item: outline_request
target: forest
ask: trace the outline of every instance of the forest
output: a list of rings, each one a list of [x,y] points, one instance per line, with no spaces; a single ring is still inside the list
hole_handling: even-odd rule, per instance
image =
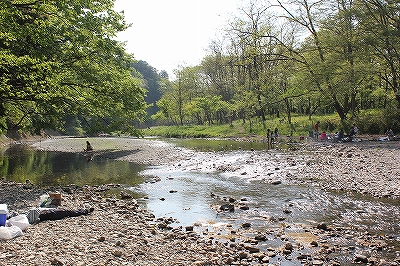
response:
[[[115,40],[116,34],[128,27],[123,14],[113,11],[113,0],[90,1],[78,0],[60,1],[1,1],[0,7],[0,131],[13,137],[24,131],[38,133],[44,129],[54,129],[75,135],[95,133],[101,131],[140,135],[139,128],[145,125],[232,125],[233,121],[265,123],[268,119],[277,118],[283,123],[291,124],[293,117],[297,116],[336,115],[341,124],[346,125],[356,122],[364,132],[381,133],[387,127],[400,132],[400,4],[395,1],[369,0],[326,0],[252,1],[238,9],[238,13],[230,19],[218,38],[212,41],[201,63],[195,66],[177,66],[172,79],[163,71],[159,71],[126,52],[123,44]]]
[[[244,121],[254,118],[262,122],[275,116],[291,125],[293,115],[304,115],[308,116],[328,114],[336,114],[341,124],[348,125],[356,121],[366,131],[373,133],[381,133],[387,126],[400,131],[399,117],[400,89],[399,84],[400,50],[400,4],[396,2],[376,0],[339,1],[333,0],[316,1],[302,0],[295,0],[286,2],[279,1],[266,3],[254,2],[245,8],[241,8],[238,16],[231,19],[220,39],[214,41],[210,44],[209,53],[198,66],[180,67],[175,71],[176,79],[172,82],[165,81],[161,87],[163,94],[157,105],[160,109],[154,118],[170,124],[181,125],[188,123],[205,124],[217,124],[230,123],[234,120],[240,119]],[[375,121],[368,123],[372,115],[376,117]]]

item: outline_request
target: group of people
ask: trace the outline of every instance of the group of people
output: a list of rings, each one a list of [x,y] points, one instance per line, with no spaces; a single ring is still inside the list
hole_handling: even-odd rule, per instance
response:
[[[278,140],[279,133],[278,130],[277,126],[274,130],[274,131],[269,130],[271,129],[267,129],[267,132],[268,144],[273,144],[271,143]]]
[[[335,142],[351,142],[355,140],[356,135],[359,131],[356,125],[357,124],[353,124],[350,129],[348,133],[346,134],[343,129],[335,133],[332,140]],[[325,131],[321,132],[320,134],[319,129],[320,121],[318,121],[314,124],[313,131],[314,132],[310,132],[310,137],[312,137],[316,140],[319,140],[326,141],[330,139]],[[267,133],[268,143],[269,145],[277,141],[279,135],[278,132],[278,128],[275,128],[274,131],[267,129]],[[393,129],[388,128],[385,134],[386,136],[385,138],[381,138],[381,139],[390,140],[394,140],[397,138],[392,130]]]
[[[340,142],[350,142],[354,140],[356,135],[358,131],[358,128],[357,128],[354,123],[350,130],[348,134],[346,135],[342,129],[338,132],[335,135],[335,141]]]
[[[354,140],[357,133],[358,133],[358,129],[355,124],[353,124],[348,134],[345,134],[344,130],[342,129],[334,135],[334,141],[337,142],[349,142]],[[318,140],[319,139],[324,141],[328,140],[328,137],[325,131],[323,131],[320,135],[319,131],[319,127],[320,121],[317,121],[314,125],[314,131],[313,133],[314,139]]]

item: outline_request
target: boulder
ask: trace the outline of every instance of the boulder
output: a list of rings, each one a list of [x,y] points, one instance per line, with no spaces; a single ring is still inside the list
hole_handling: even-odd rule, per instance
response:
[[[234,205],[230,204],[225,204],[220,206],[220,210],[225,211],[234,212]]]

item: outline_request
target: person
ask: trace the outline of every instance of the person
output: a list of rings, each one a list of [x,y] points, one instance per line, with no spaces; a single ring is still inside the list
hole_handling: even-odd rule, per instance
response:
[[[394,133],[391,128],[388,128],[386,132],[386,135],[389,141],[395,140],[394,139],[394,135],[395,137]]]
[[[327,139],[327,135],[325,131],[323,131],[320,136],[320,139],[324,141],[328,140]]]
[[[344,137],[344,130],[342,129],[334,136],[336,137],[336,141],[343,141]]]
[[[353,140],[354,136],[355,138],[356,133],[356,129],[354,125],[353,125],[349,132],[348,137],[349,141]]]
[[[93,149],[93,148],[89,141],[86,141],[86,145],[87,145],[86,149],[83,150],[87,152],[88,151],[92,151]]]
[[[355,134],[357,134],[359,130],[358,129],[356,125],[357,124],[353,124],[353,129]]]
[[[278,134],[279,136],[278,132],[278,128],[276,127],[274,131],[275,142],[276,141],[278,140]]]
[[[319,134],[319,126],[320,122],[318,120],[314,125],[314,138],[318,140]]]
[[[35,208],[28,211],[27,215],[26,215],[30,224],[34,224],[40,222],[48,220],[58,220],[62,219],[66,217],[78,217],[76,216],[86,215],[94,211],[94,208],[86,209],[79,209],[73,210],[73,209],[51,208]]]
[[[272,142],[271,139],[271,132],[269,128],[267,130],[267,134],[268,148],[270,146]]]

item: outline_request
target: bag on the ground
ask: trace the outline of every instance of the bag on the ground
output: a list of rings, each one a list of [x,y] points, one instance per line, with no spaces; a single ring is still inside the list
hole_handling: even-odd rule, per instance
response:
[[[14,226],[6,227],[1,226],[0,229],[0,239],[3,239],[8,240],[16,237],[22,235],[22,231],[18,226]]]
[[[12,217],[8,220],[11,225],[19,227],[22,231],[29,227],[29,222],[27,216],[22,214],[23,215],[19,215]]]

